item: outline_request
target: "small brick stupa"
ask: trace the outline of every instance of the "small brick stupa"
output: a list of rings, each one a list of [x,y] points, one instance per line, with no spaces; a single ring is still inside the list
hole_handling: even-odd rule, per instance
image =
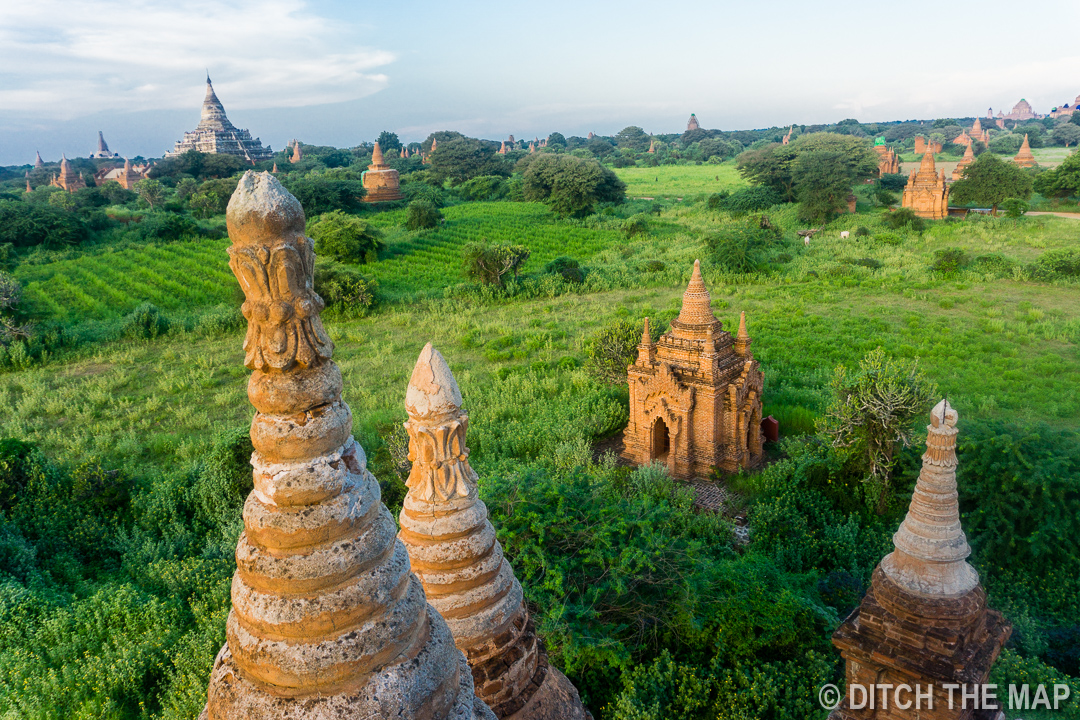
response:
[[[879,163],[878,167],[879,175],[892,174],[896,174],[900,172],[899,156],[890,148],[887,145],[884,137],[878,137],[875,142],[874,149],[879,158]]]
[[[1012,161],[1021,167],[1033,167],[1037,165],[1037,162],[1031,151],[1027,134],[1025,134],[1022,144],[1017,154]]]
[[[707,477],[715,467],[727,473],[759,465],[763,456],[763,443],[760,425],[764,376],[752,353],[743,313],[737,337],[725,331],[711,310],[711,298],[701,276],[699,260],[695,263],[678,318],[671,323],[671,329],[653,343],[647,318],[636,362],[628,368],[630,419],[624,434],[624,457],[640,465],[658,460],[666,464],[672,476],[681,478]]]
[[[975,160],[974,149],[973,144],[969,144],[966,149],[963,157],[954,169],[952,176],[952,180],[955,181],[961,179],[963,174],[964,169],[971,165]]]
[[[428,343],[420,354],[409,383],[406,398],[409,458],[413,463],[400,520],[400,537],[408,550],[412,569],[421,580],[429,602],[446,619],[458,648],[464,652],[470,664],[477,695],[487,703],[499,718],[518,720],[585,720],[588,716],[574,687],[560,671],[549,665],[542,641],[537,637],[520,586],[498,542],[484,503],[478,498],[477,475],[469,465],[466,438],[468,418],[462,408],[461,392],[444,358]]]
[[[923,157],[919,169],[911,174],[903,192],[902,207],[912,209],[917,216],[929,219],[944,219],[948,213],[948,200],[949,190],[946,184],[944,170],[937,174],[932,150],[927,150]]]
[[[996,709],[974,709],[970,696],[974,685],[985,683],[994,662],[1012,630],[999,612],[988,609],[978,573],[966,560],[971,551],[961,527],[956,486],[956,411],[943,400],[932,410],[923,465],[906,518],[894,536],[894,551],[883,559],[874,572],[871,587],[862,602],[833,635],[833,642],[845,658],[848,696],[829,717],[834,720],[921,718],[925,720],[992,720],[999,717]],[[888,708],[883,708],[879,689],[876,703],[860,709],[851,707],[853,684],[870,690],[888,685],[906,684],[910,687],[933,685],[932,710],[924,697],[920,711],[897,709],[890,692]],[[950,710],[946,684],[960,685],[970,694],[966,709],[962,708],[961,690],[957,690]],[[915,700],[911,694],[901,700]]]
[[[342,374],[331,358],[334,347],[319,318],[324,303],[313,289],[314,252],[300,204],[271,174],[248,172],[242,177],[227,209],[230,265],[246,296],[241,310],[248,321],[245,365],[253,370],[247,393],[256,410],[251,429],[254,488],[245,503],[231,594],[232,606],[226,625],[227,642],[214,661],[205,713],[208,720],[341,720],[357,718],[423,718],[427,720],[495,720],[489,709],[474,695],[472,675],[443,618],[427,604],[421,583],[411,574],[407,550],[395,537],[396,524],[380,497],[379,484],[367,469],[364,451],[351,435],[352,412],[342,399]]]
[[[400,200],[404,197],[400,189],[399,172],[384,164],[384,157],[378,142],[376,141],[373,149],[372,162],[362,176],[362,182],[366,192],[364,198],[365,202],[380,202]]]

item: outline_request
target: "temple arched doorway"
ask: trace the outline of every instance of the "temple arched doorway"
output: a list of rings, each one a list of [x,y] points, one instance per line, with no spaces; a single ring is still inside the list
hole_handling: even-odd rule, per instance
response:
[[[653,425],[652,440],[651,459],[667,463],[670,451],[670,435],[668,427],[663,418],[657,417]]]

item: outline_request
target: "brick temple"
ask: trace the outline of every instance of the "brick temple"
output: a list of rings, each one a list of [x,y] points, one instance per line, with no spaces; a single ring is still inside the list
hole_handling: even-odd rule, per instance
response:
[[[751,353],[744,312],[736,338],[726,332],[711,310],[711,299],[701,275],[700,263],[696,260],[678,319],[672,321],[670,330],[653,343],[647,317],[636,362],[628,368],[630,419],[624,434],[624,457],[640,465],[658,460],[666,464],[672,476],[681,478],[706,477],[715,469],[730,472],[759,465],[763,456],[763,440],[761,435],[763,372]]]
[[[225,111],[212,86],[211,79],[207,76],[206,91],[201,111],[201,119],[194,131],[185,132],[182,140],[177,141],[173,150],[165,154],[165,157],[174,157],[191,150],[213,154],[227,154],[242,157],[252,165],[257,161],[270,159],[273,154],[269,147],[263,147],[259,138],[252,138],[248,130],[236,128],[227,118]]]

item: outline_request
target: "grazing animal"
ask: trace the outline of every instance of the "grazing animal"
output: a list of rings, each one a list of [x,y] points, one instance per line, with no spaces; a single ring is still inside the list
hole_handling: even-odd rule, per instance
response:
[[[810,245],[810,236],[804,236],[804,245],[807,247],[811,246]]]
[[[849,231],[842,231],[839,236],[843,239],[847,239],[849,236]]]

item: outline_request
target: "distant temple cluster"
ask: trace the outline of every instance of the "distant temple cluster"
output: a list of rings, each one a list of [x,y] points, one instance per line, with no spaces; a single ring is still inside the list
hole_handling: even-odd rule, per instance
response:
[[[271,158],[273,153],[269,147],[263,147],[259,138],[252,138],[248,130],[236,128],[228,119],[221,103],[217,98],[208,75],[206,86],[206,94],[203,102],[200,122],[195,130],[184,133],[183,139],[177,142],[173,150],[167,153],[165,157],[174,157],[191,150],[206,153],[226,154],[242,157],[251,164]]]

